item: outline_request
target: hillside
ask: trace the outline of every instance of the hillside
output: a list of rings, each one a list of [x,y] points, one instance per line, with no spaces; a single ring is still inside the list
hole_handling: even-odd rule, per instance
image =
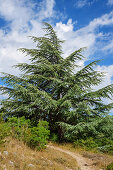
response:
[[[30,148],[23,144],[23,142],[9,138],[5,144],[0,149],[0,170],[49,170],[65,170],[63,169],[70,170],[77,170],[81,169],[88,170],[92,169],[96,170],[103,169],[107,166],[106,165],[113,161],[113,156],[106,155],[104,154],[87,152],[79,149],[75,149],[70,145],[66,144],[66,145],[49,144],[49,145],[46,149],[42,151],[38,151],[30,149]]]
[[[49,170],[49,169],[53,170],[74,169],[78,168],[78,166],[76,160],[73,158],[70,159],[70,156],[67,154],[57,151],[54,152],[54,150],[49,148],[43,151],[36,151],[31,149],[25,145],[21,142],[16,140],[11,140],[5,144],[0,150],[0,170],[26,170],[30,169],[37,170]]]

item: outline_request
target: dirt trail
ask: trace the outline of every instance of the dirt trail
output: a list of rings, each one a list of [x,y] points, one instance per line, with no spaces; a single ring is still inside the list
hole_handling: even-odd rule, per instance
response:
[[[96,169],[92,164],[94,163],[92,161],[86,158],[85,158],[79,154],[78,153],[74,153],[70,151],[62,149],[61,148],[49,145],[46,146],[52,149],[54,149],[67,154],[74,158],[74,160],[75,158],[77,162],[79,167],[80,167],[80,170],[96,170]]]

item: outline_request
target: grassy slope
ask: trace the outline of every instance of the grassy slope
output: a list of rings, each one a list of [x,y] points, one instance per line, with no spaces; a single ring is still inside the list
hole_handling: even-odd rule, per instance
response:
[[[13,139],[8,139],[8,140],[4,146],[0,147],[0,153],[1,151],[0,158],[0,170],[4,170],[5,168],[8,170],[53,170],[70,170],[68,169],[74,170],[79,170],[76,160],[71,157],[65,153],[49,148],[43,151],[36,151],[29,148],[21,142],[18,141]],[[60,145],[56,144],[51,144],[54,146],[56,146],[63,149],[68,150],[74,153],[78,153],[80,154],[93,165],[94,169],[96,169],[105,168],[108,163],[113,162],[113,156],[97,153],[87,152],[85,150],[78,148],[80,149],[74,149],[71,144],[64,144]],[[5,154],[4,151],[8,151],[8,155]]]
[[[23,144],[23,143],[13,139],[12,141],[12,139],[3,146],[0,149],[1,154],[0,155],[0,170],[4,170],[5,168],[8,170],[26,170],[30,169],[37,170],[64,170],[74,169],[72,170],[78,169],[77,163],[76,163],[75,159],[71,158],[70,160],[70,156],[64,153],[47,148],[46,150],[42,151],[35,151],[29,148]],[[8,155],[4,154],[4,151],[8,151]]]

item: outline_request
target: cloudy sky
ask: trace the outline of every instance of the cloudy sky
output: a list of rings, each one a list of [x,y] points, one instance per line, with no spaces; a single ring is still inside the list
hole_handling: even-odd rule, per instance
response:
[[[102,82],[101,87],[105,86],[109,84],[113,83],[113,0],[59,0],[0,0],[0,72],[5,72],[13,74],[17,74],[20,73],[11,66],[21,62],[27,62],[27,58],[16,49],[21,48],[19,47],[33,48],[34,46],[31,40],[28,36],[39,36],[43,35],[42,26],[42,21],[46,21],[52,25],[56,31],[60,39],[66,40],[63,46],[64,56],[65,57],[73,51],[82,47],[87,47],[87,50],[85,51],[85,55],[87,59],[84,62],[80,63],[82,66],[86,64],[90,61],[97,59],[103,59],[97,67],[96,69],[103,71],[106,73],[105,81]]]

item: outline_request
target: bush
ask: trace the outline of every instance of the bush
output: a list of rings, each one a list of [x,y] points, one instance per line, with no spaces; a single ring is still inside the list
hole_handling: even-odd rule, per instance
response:
[[[82,139],[76,140],[74,143],[74,147],[80,147],[78,146],[85,148],[86,149],[90,149],[97,148],[98,145],[96,143],[92,137],[88,138],[86,140]]]
[[[97,144],[98,142],[98,146],[112,145],[113,147],[113,140],[110,139],[105,137],[103,137],[95,140],[96,142]]]
[[[106,170],[113,170],[113,162],[107,166]]]
[[[98,150],[102,152],[107,153],[113,154],[113,145],[106,145],[104,146],[98,147]]]
[[[113,141],[104,137],[105,138],[98,139],[94,139],[91,137],[86,139],[81,139],[74,141],[74,147],[82,147],[88,150],[89,149],[94,149],[94,148],[102,152],[107,153],[113,154]]]
[[[26,127],[30,126],[30,120],[29,119],[25,119],[24,115],[23,117],[18,118],[16,117],[8,118],[8,122],[7,120],[8,126],[9,124],[11,128],[12,126],[12,128],[17,126],[20,127],[24,127],[22,126]]]
[[[32,148],[35,148],[35,146],[38,150],[43,149],[44,149],[46,144],[47,144],[47,140],[49,139],[50,131],[48,129],[48,122],[46,121],[39,121],[38,125],[37,126],[37,127],[30,128],[30,131],[31,135],[28,135],[28,137],[26,139],[27,144]]]
[[[42,149],[45,148],[46,143],[47,145],[47,140],[49,139],[50,131],[48,129],[48,122],[46,121],[39,121],[38,125],[35,127],[31,127],[30,120],[26,120],[25,117],[18,118],[16,117],[11,117],[13,118],[9,118],[7,123],[11,129],[11,133],[12,137],[16,138],[20,140],[24,141],[24,143],[25,143],[32,148]]]
[[[3,144],[5,142],[5,138],[9,135],[10,135],[10,128],[6,125],[8,124],[4,123],[1,113],[0,116],[0,144]]]
[[[3,144],[5,142],[5,138],[10,135],[10,130],[8,126],[4,123],[0,124],[0,144]]]
[[[50,141],[54,142],[58,142],[59,140],[58,135],[54,133],[52,135],[51,133],[50,140]]]
[[[98,144],[98,150],[102,152],[107,153],[113,154],[113,140],[112,140],[104,137],[100,139],[96,139],[96,143]]]
[[[25,134],[28,130],[28,128],[30,125],[30,120],[28,119],[27,121],[24,116],[20,118],[15,117],[9,118],[7,122],[8,126],[11,127],[11,133],[12,137],[14,137],[20,140],[24,140],[25,136]]]

